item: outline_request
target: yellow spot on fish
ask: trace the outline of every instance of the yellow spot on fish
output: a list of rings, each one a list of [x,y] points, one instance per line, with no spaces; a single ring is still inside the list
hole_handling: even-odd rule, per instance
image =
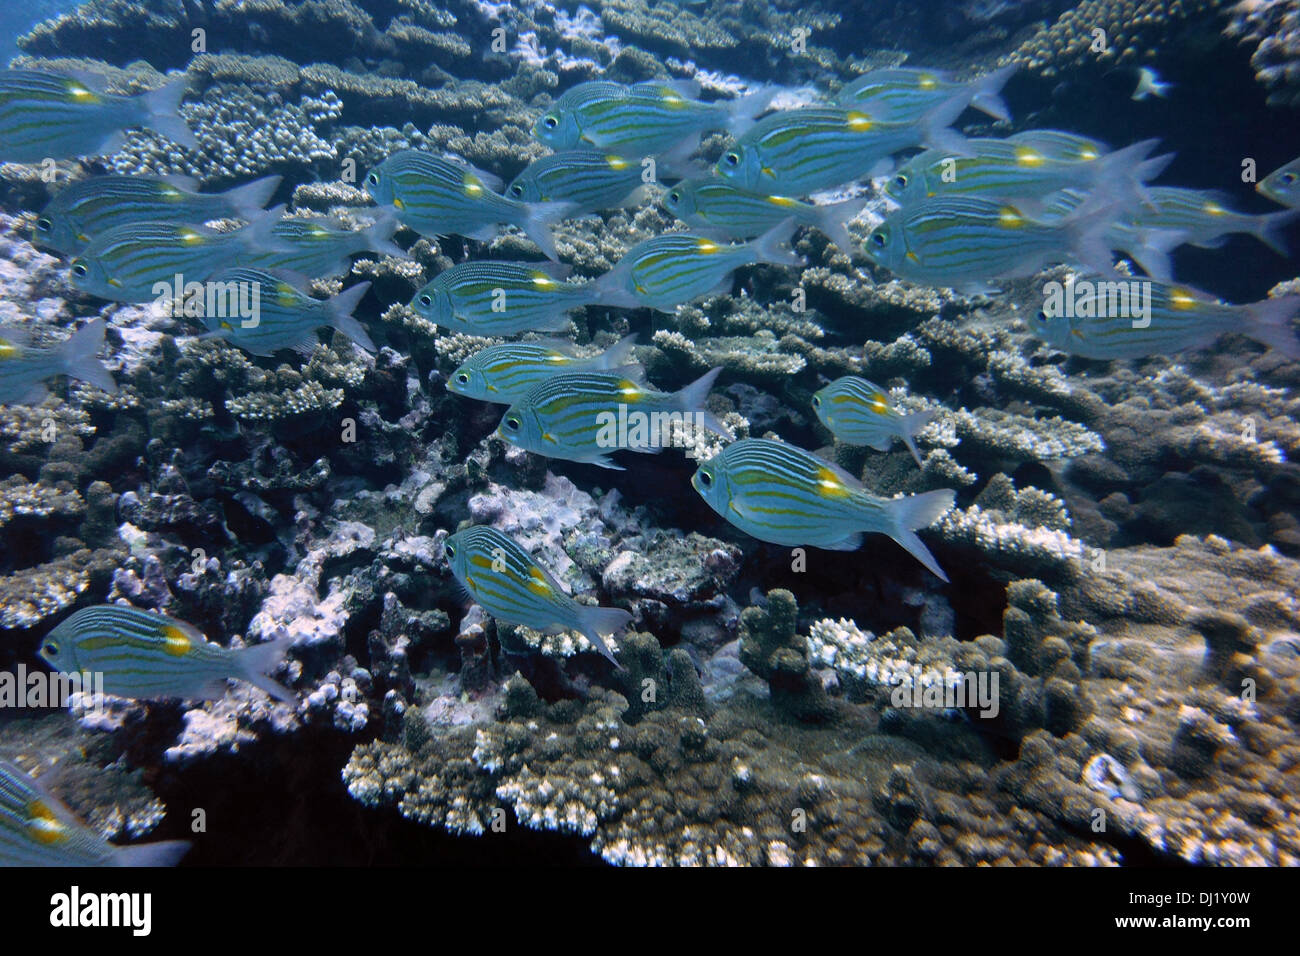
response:
[[[921,262],[915,252],[909,250],[906,254],[906,258],[915,263]]]
[[[772,168],[767,166],[761,167],[761,172],[765,175],[772,177],[774,177],[774,172]]]
[[[122,283],[118,280],[114,278],[109,278],[107,281],[109,285],[115,288],[122,288]]]
[[[1100,155],[1096,149],[1091,147],[1085,147],[1080,149],[1078,156],[1081,161],[1092,161],[1098,159]]]
[[[58,820],[49,806],[41,800],[31,801],[26,808],[27,820],[26,826],[32,839],[43,845],[51,845],[66,841],[70,835],[65,825]]]
[[[1035,150],[1027,147],[1016,148],[1015,155],[1016,164],[1033,168],[1041,165],[1044,161],[1042,154]]]
[[[681,108],[686,105],[686,101],[682,96],[670,90],[664,92],[663,103],[674,108]]]
[[[543,439],[552,444],[558,444],[558,440],[556,438],[553,434],[545,431],[542,435]]]
[[[535,273],[532,279],[533,284],[540,289],[551,290],[557,287],[558,283],[553,279],[543,273]]]
[[[890,409],[888,401],[886,397],[883,393],[877,392],[870,397],[869,406],[870,410],[881,415],[886,414]]]
[[[90,242],[90,237],[83,233],[77,235],[78,241],[86,242]]]
[[[10,342],[0,339],[0,360],[5,359],[12,359],[18,357],[22,351],[17,346]]]
[[[394,198],[392,202],[393,207],[400,211],[404,211],[406,207],[404,201],[399,198]]]
[[[1019,228],[1024,226],[1026,221],[1024,217],[1016,208],[1009,206],[1004,206],[999,211],[999,225],[1005,228]]]
[[[829,469],[822,467],[817,470],[817,479],[819,493],[826,497],[835,498],[847,497],[851,491],[837,474]]]
[[[644,286],[638,283],[634,283],[634,288],[636,292],[642,295],[648,294]]]
[[[919,84],[921,89],[926,90],[934,89],[937,85],[937,79],[934,75],[928,74],[922,74],[919,78]]]
[[[712,254],[717,252],[720,247],[717,243],[706,239],[701,239],[697,241],[697,247],[698,251],[704,254]]]
[[[858,111],[852,111],[847,114],[848,125],[851,130],[856,131],[870,131],[873,127],[873,121],[869,115]]]
[[[796,205],[797,201],[789,197],[777,196],[771,196],[766,199],[774,205],[785,207],[791,207]]]
[[[622,170],[626,169],[630,166],[630,162],[626,159],[622,157],[613,155],[607,155],[605,159],[610,168],[616,170]]]
[[[1197,304],[1197,299],[1193,293],[1188,289],[1181,287],[1172,287],[1169,292],[1169,302],[1171,307],[1177,310],[1185,310],[1193,308]]]
[[[69,92],[74,102],[81,103],[96,103],[100,102],[99,96],[92,91],[80,86],[75,85],[69,87]]]
[[[176,657],[184,656],[189,653],[193,646],[193,642],[188,634],[176,626],[165,626],[161,631],[164,638],[164,650],[168,655]]]
[[[643,393],[640,387],[636,383],[625,379],[619,382],[619,394],[625,398],[632,401],[638,401],[643,397]]]
[[[220,328],[229,331],[233,331],[233,326],[228,322],[224,320],[220,322]]]
[[[1226,210],[1221,206],[1213,201],[1209,201],[1203,205],[1203,211],[1207,214],[1213,216],[1222,216],[1226,214]]]
[[[277,297],[279,304],[286,307],[293,307],[296,302],[296,296],[292,289],[281,288]]]
[[[464,178],[465,191],[468,195],[477,196],[483,192],[483,187],[479,180],[472,174],[466,174]]]
[[[160,193],[161,197],[170,200],[176,200],[181,198],[181,193],[175,188],[169,185],[165,185],[161,188]]]
[[[202,243],[205,237],[201,234],[192,230],[183,229],[178,231],[177,235],[179,240],[186,245],[196,245]]]
[[[530,569],[530,579],[527,586],[529,590],[538,595],[545,597],[549,596],[553,593],[553,589],[547,581],[544,574],[537,568]]]

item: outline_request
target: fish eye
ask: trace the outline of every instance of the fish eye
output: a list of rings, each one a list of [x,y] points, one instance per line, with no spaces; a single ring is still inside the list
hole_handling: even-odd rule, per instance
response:
[[[58,644],[53,642],[46,642],[43,647],[44,653],[50,656],[56,656],[60,653]]]
[[[737,152],[727,152],[723,158],[724,162],[729,166],[734,167],[739,165],[740,158]]]
[[[367,177],[367,181],[369,184],[376,185],[379,183],[379,176],[377,172],[371,171]]]
[[[701,484],[707,487],[712,485],[712,476],[708,471],[700,470],[699,476]]]
[[[72,266],[72,271],[76,276],[84,278],[88,273],[88,268],[83,264],[79,263]]]
[[[543,125],[548,129],[555,129],[558,125],[558,119],[553,115],[547,115],[543,121]]]
[[[669,199],[673,202],[680,202],[681,198],[680,192],[674,189],[669,195]]]
[[[429,307],[431,306],[432,302],[431,296],[426,294],[419,297],[419,301],[422,306]]]
[[[812,404],[814,408],[819,408],[821,405],[821,400],[819,396],[814,396],[812,399]]]
[[[450,544],[445,544],[445,553],[448,558],[455,558],[455,547]]]
[[[1297,174],[1292,172],[1288,172],[1283,174],[1281,178],[1284,184],[1291,185],[1297,181]]]
[[[36,227],[39,231],[46,232],[50,231],[52,228],[52,221],[48,218],[41,218],[36,222]]]
[[[468,384],[469,380],[469,376],[464,373],[460,373],[457,377],[457,381],[462,384]]]
[[[907,176],[901,174],[896,176],[894,182],[897,187],[901,189],[906,187],[908,183],[908,179]]]
[[[878,231],[871,236],[871,240],[872,244],[879,248],[883,248],[886,243],[885,233]]]
[[[517,197],[522,197],[523,193],[523,187],[517,184],[513,184],[508,188],[511,194]]]
[[[1036,316],[1037,321],[1041,323],[1046,323],[1048,317],[1045,311],[1040,309],[1037,313]]]
[[[507,427],[513,431],[519,430],[520,426],[520,419],[513,417],[506,419],[505,423]]]

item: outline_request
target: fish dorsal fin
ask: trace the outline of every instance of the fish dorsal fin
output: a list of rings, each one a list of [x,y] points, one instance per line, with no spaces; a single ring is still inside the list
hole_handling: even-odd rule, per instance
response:
[[[305,296],[311,297],[311,288],[312,278],[303,273],[288,268],[275,268],[266,270],[267,274],[271,276],[280,282],[288,285],[298,292]]]
[[[158,177],[159,181],[178,189],[193,193],[198,193],[200,189],[200,184],[198,179],[192,176],[181,174],[166,174]]]
[[[627,380],[639,386],[648,388],[645,368],[639,364],[630,364],[609,370],[608,374]]]

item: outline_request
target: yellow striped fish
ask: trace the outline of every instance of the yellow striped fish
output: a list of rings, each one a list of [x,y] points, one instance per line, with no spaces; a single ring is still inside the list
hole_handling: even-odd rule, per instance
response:
[[[892,499],[877,497],[841,469],[800,448],[779,441],[752,438],[736,441],[699,466],[691,484],[713,509],[734,526],[760,540],[782,546],[810,546],[843,551],[855,550],[862,545],[864,532],[883,533],[892,538],[939,578],[949,580],[915,531],[931,525],[954,505],[955,492],[943,489]]]
[[[67,674],[87,672],[102,674],[105,694],[138,699],[175,698],[186,700],[215,700],[225,696],[227,679],[236,678],[252,684],[278,700],[296,705],[296,698],[290,691],[264,675],[280,663],[288,649],[288,641],[276,641],[235,651],[210,642],[194,627],[162,615],[122,605],[102,605],[79,610],[54,629],[43,641],[38,654],[54,669]]]
[[[176,865],[192,845],[187,841],[164,841],[133,846],[114,846],[82,822],[38,781],[11,763],[0,761],[0,866],[143,866],[158,867]]]
[[[608,371],[633,365],[632,352],[637,336],[633,334],[625,337],[602,353],[594,356],[582,357],[575,356],[572,344],[564,341],[552,340],[501,344],[484,348],[465,361],[447,380],[448,391],[470,398],[497,403],[511,404],[524,396],[540,383],[558,374],[585,371]]]
[[[819,419],[837,439],[852,445],[869,447],[881,451],[887,451],[895,439],[902,440],[920,467],[922,460],[914,440],[915,433],[933,418],[934,413],[928,410],[903,416],[892,405],[885,390],[861,377],[843,376],[814,394],[811,403]]]
[[[586,606],[575,601],[550,574],[537,563],[525,549],[504,533],[487,526],[471,526],[446,538],[444,550],[453,574],[481,607],[498,620],[550,633],[571,630],[580,632],[603,655],[618,667],[618,663],[603,636],[617,634],[631,622],[632,615],[623,609]]]

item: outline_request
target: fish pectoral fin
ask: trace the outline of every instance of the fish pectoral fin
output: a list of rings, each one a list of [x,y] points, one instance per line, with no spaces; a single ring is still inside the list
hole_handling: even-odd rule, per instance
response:
[[[186,699],[192,699],[209,701],[220,700],[225,696],[229,688],[228,680],[224,678],[213,678],[203,683],[192,692],[185,695]]]
[[[612,470],[617,470],[622,471],[627,470],[622,466],[616,465],[609,456],[603,455],[590,459],[588,463]]]

